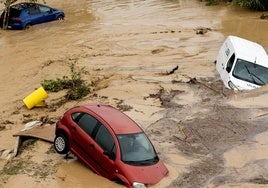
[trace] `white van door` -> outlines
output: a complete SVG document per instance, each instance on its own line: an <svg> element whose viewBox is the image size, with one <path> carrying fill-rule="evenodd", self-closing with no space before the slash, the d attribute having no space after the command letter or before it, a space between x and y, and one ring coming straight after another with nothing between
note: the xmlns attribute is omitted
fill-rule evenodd
<svg viewBox="0 0 268 188"><path fill-rule="evenodd" d="M221 78L223 81L225 86L229 88L230 88L229 83L231 75L232 69L233 69L235 60L236 60L235 53L233 53L229 58L227 61L228 62L223 63L222 68L223 69L221 73Z"/></svg>

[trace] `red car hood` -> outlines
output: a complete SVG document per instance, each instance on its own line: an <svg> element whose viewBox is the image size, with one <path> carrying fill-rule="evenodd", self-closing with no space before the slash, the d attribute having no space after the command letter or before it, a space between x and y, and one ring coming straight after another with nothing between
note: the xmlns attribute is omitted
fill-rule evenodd
<svg viewBox="0 0 268 188"><path fill-rule="evenodd" d="M168 174L168 170L167 169L161 160L159 162L153 165L147 166L134 166L126 164L122 165L124 166L122 170L125 172L124 175L130 182L129 181L130 185L132 185L134 181L135 182L143 183L147 185L153 185L157 183L164 177Z"/></svg>

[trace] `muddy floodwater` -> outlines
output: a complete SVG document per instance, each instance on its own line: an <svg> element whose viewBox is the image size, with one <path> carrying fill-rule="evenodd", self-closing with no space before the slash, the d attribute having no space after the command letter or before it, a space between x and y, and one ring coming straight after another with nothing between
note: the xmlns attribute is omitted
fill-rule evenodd
<svg viewBox="0 0 268 188"><path fill-rule="evenodd" d="M169 175L153 187L202 187L211 188L244 187L268 187L268 86L245 92L234 92L224 88L213 62L222 43L227 35L236 35L259 43L268 49L268 20L259 19L262 13L244 9L228 4L216 6L205 6L204 2L193 0L163 0L71 1L47 0L46 4L65 11L66 17L64 21L57 21L33 26L29 30L17 31L0 31L0 104L1 108L0 125L0 187L59 187L101 187L105 188L124 187L95 174L83 164L74 158L65 158L55 152L51 143L33 139L24 140L17 157L13 157L13 150L16 139L13 135L23 129L26 122L34 120L42 120L44 126L54 125L66 110L76 105L91 102L100 102L111 105L125 112L143 128L153 143L159 155L169 169ZM84 68L83 79L92 86L90 94L81 100L62 102L66 91L50 93L46 101L47 107L27 109L21 100L41 85L42 81L70 76L70 64L75 62L79 68ZM206 31L201 35L196 31L202 27Z"/></svg>

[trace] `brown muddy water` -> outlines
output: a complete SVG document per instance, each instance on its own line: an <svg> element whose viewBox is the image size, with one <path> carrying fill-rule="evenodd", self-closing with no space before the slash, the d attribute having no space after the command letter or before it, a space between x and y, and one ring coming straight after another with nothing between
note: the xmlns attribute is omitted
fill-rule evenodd
<svg viewBox="0 0 268 188"><path fill-rule="evenodd" d="M61 22L53 22L35 26L25 31L0 31L0 101L1 109L0 154L7 150L12 151L16 139L12 136L22 129L26 121L47 118L52 122L57 121L64 111L78 104L94 101L104 102L120 109L140 124L153 142L160 157L169 169L169 175L153 187L268 187L267 113L268 88L264 87L253 91L237 93L225 89L213 64L220 46L227 35L237 35L261 43L267 50L268 44L268 21L259 19L261 13L234 7L230 4L226 5L207 7L202 2L193 0L165 0L69 1L54 1L48 0L47 4L66 11L66 19ZM0 160L1 171L0 176L0 187L122 187L95 174L78 161L73 159L67 159L55 153L50 143L30 139L24 143L18 156L11 159L2 156ZM42 80L58 78L69 74L69 64L76 61L79 67L84 67L86 72L83 78L89 83L94 82L91 94L81 100L59 103L66 92L50 93L46 101L47 107L28 110L21 100L39 86ZM200 26L211 29L203 35L197 35L195 29ZM176 66L180 68L172 74L167 74Z"/></svg>

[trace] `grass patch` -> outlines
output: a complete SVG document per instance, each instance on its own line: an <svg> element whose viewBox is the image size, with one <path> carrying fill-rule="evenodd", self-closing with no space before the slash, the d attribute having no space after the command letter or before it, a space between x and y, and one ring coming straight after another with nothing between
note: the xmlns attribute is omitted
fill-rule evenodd
<svg viewBox="0 0 268 188"><path fill-rule="evenodd" d="M206 5L209 6L214 5L218 5L219 4L219 0L206 0Z"/></svg>
<svg viewBox="0 0 268 188"><path fill-rule="evenodd" d="M23 160L13 160L12 163L9 163L5 166L4 167L1 171L0 174L10 175L14 175L18 174L25 173L24 170L24 169L30 165L29 161Z"/></svg>

